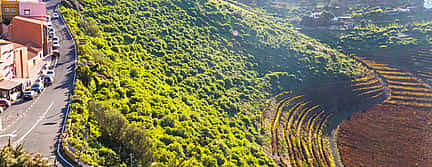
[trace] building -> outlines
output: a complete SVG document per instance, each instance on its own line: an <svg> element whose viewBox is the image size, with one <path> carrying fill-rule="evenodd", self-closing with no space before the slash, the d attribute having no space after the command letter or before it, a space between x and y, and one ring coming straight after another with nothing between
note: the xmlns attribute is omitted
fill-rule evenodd
<svg viewBox="0 0 432 167"><path fill-rule="evenodd" d="M28 59L28 48L23 45L14 43L14 54L15 74L16 78L29 78L29 74Z"/></svg>
<svg viewBox="0 0 432 167"><path fill-rule="evenodd" d="M27 56L27 67L28 71L31 71L38 70L40 69L35 69L36 66L42 62L43 54L43 53L42 49L35 47L34 48L31 44L27 44L28 53ZM26 63L25 61L24 63Z"/></svg>
<svg viewBox="0 0 432 167"><path fill-rule="evenodd" d="M46 21L46 15L47 17L46 11L46 7L45 3L39 0L20 0L19 3L19 16L21 16L36 19Z"/></svg>
<svg viewBox="0 0 432 167"><path fill-rule="evenodd" d="M19 0L2 0L1 2L1 6L2 18L4 22L6 22L10 21L13 17L19 15Z"/></svg>
<svg viewBox="0 0 432 167"><path fill-rule="evenodd" d="M22 65L27 64L27 63L16 64L17 58L25 62L22 58L26 58L27 49L25 46L7 41L3 40L0 40L0 98L5 98L11 100L15 100L20 97L23 89L21 83L19 82L12 81L14 78L23 76L20 74L24 74ZM16 72L19 71L19 74Z"/></svg>
<svg viewBox="0 0 432 167"><path fill-rule="evenodd" d="M3 79L1 80L0 81L0 98L2 98L7 99L12 101L17 99L21 97L23 92L23 90L22 83L17 82L9 80Z"/></svg>
<svg viewBox="0 0 432 167"><path fill-rule="evenodd" d="M42 56L47 56L51 54L52 50L52 40L49 39L47 22L45 21L18 16L14 16L12 21L8 28L8 39L9 41L25 45L25 46L33 48L37 50L42 50Z"/></svg>
<svg viewBox="0 0 432 167"><path fill-rule="evenodd" d="M14 55L14 44L8 41L2 40L0 40L0 79L7 79L9 80L15 77Z"/></svg>

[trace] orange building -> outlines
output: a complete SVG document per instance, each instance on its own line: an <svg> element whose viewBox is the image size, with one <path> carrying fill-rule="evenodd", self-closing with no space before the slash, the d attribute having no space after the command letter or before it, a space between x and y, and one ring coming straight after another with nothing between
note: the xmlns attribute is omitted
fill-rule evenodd
<svg viewBox="0 0 432 167"><path fill-rule="evenodd" d="M19 15L19 0L3 0L1 1L1 5L2 15L3 21L6 21L11 19L15 16Z"/></svg>
<svg viewBox="0 0 432 167"><path fill-rule="evenodd" d="M27 46L29 46L35 49L40 49L43 51L42 54L44 56L49 56L52 52L52 41L49 39L47 22L35 19L27 18L19 16L14 16L12 21L8 28L8 40L12 42L18 43Z"/></svg>

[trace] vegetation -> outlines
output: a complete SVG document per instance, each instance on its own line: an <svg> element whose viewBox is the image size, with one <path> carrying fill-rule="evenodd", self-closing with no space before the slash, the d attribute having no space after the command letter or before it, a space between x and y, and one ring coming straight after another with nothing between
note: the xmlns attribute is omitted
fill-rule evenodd
<svg viewBox="0 0 432 167"><path fill-rule="evenodd" d="M275 166L274 161L265 154L266 149L265 145L270 139L259 127L259 112L263 107L263 103L272 96L284 91L299 88L309 82L323 80L349 80L360 76L361 72L353 59L349 58L294 30L291 25L284 23L279 19L235 2L220 0L199 1L195 0L78 0L77 2L65 1L60 9L77 38L88 38L88 44L79 46L78 79L74 93L78 98L72 100L71 125L68 130L72 146L78 150L81 157L93 165L108 166L129 166L153 164L164 166L186 165L191 166Z"/></svg>
<svg viewBox="0 0 432 167"><path fill-rule="evenodd" d="M28 153L27 152L23 150L23 144L20 144L14 148L15 147L10 144L4 146L0 152L0 166L8 167L11 166L11 167L18 166L22 166L43 167L48 167L53 165L49 164L48 160L44 159L41 154L37 154L35 155Z"/></svg>

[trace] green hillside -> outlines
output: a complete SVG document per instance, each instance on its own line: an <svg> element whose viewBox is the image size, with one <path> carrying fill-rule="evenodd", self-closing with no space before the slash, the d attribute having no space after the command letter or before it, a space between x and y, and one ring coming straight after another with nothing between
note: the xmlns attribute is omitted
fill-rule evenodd
<svg viewBox="0 0 432 167"><path fill-rule="evenodd" d="M85 45L79 45L79 57L77 73L78 79L74 94L78 97L72 100L71 125L68 131L71 136L69 139L72 146L82 158L90 164L104 166L125 166L131 163L148 165L151 163L170 166L181 164L193 166L275 166L272 158L267 155L270 139L259 127L259 114L264 107L265 101L281 91L300 89L305 84L322 80L348 80L359 76L360 72L356 70L353 60L302 34L295 30L288 24L247 7L230 1L216 0L201 1L192 0L79 0L64 2L60 10L65 17L77 38L86 38L89 42Z"/></svg>

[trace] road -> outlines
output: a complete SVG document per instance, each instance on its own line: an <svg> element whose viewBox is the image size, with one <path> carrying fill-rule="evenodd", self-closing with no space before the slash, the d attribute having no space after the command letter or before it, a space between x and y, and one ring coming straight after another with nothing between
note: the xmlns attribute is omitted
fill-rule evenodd
<svg viewBox="0 0 432 167"><path fill-rule="evenodd" d="M56 31L56 35L61 39L60 43L61 47L59 48L61 55L57 60L53 61L53 63L57 62L55 70L56 75L54 84L48 87L36 98L28 102L20 101L16 102L9 108L5 112L0 114L0 119L2 119L2 128L0 131L0 145L4 145L8 143L8 139L11 138L11 143L15 145L20 143L24 143L24 149L28 152L41 153L52 161L55 156L56 145L57 138L61 130L69 99L69 95L73 89L75 50L71 35L67 32L66 25L59 19L52 19L53 25ZM52 0L47 2L47 12L51 17L57 3L61 0Z"/></svg>

